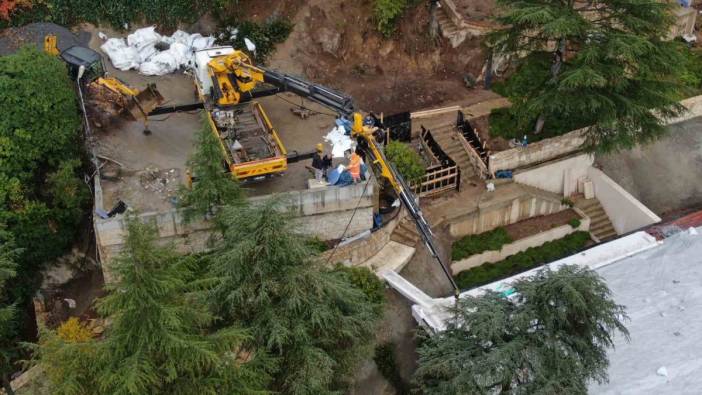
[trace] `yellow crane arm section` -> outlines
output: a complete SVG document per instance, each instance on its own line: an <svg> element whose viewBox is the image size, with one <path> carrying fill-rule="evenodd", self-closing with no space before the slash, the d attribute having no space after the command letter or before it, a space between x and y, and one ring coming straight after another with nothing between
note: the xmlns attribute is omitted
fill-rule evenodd
<svg viewBox="0 0 702 395"><path fill-rule="evenodd" d="M215 58L208 63L209 74L218 85L219 93L217 101L218 105L223 106L234 105L240 103L240 92L248 92L254 89L257 84L264 81L265 71L253 65L248 55L241 51L235 50L233 53Z"/></svg>

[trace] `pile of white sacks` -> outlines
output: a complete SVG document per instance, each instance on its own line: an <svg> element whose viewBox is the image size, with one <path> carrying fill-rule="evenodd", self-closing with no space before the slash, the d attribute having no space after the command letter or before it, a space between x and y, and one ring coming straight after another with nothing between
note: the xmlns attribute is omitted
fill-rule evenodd
<svg viewBox="0 0 702 395"><path fill-rule="evenodd" d="M145 75L163 75L171 73L179 69L191 66L195 51L212 47L215 41L214 37L205 37L198 33L190 34L180 30L175 32L170 36L163 36L156 32L153 26L136 30L127 36L126 40L122 38L108 38L101 48L108 56L114 67L120 70L127 70L134 69ZM106 39L101 33L101 38ZM159 50L158 47L167 49Z"/></svg>

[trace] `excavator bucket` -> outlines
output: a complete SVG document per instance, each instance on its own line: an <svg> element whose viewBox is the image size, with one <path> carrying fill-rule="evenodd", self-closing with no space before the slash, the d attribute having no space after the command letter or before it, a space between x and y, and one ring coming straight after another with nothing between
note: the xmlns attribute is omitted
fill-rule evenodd
<svg viewBox="0 0 702 395"><path fill-rule="evenodd" d="M141 119L145 119L147 115L157 107L164 102L164 98L157 89L155 84L149 84L147 87L136 95L131 97L125 109L135 120Z"/></svg>

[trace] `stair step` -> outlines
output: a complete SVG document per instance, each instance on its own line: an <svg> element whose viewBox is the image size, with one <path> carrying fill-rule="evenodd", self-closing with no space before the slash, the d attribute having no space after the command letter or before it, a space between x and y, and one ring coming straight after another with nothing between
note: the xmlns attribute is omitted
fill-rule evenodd
<svg viewBox="0 0 702 395"><path fill-rule="evenodd" d="M600 224L596 226L590 228L591 233L600 234L604 232L607 232L614 229L611 223L606 223L604 224Z"/></svg>
<svg viewBox="0 0 702 395"><path fill-rule="evenodd" d="M412 247L416 246L417 240L412 239L396 233L393 233L390 238L392 241Z"/></svg>
<svg viewBox="0 0 702 395"><path fill-rule="evenodd" d="M594 235L599 238L601 240L603 240L611 238L617 236L617 235L616 231L612 230L612 231L602 234L596 235L598 234Z"/></svg>
<svg viewBox="0 0 702 395"><path fill-rule="evenodd" d="M608 217L604 211L600 212L591 214L593 215L585 213L591 219L591 223L595 223L599 222L603 220L609 222L609 218Z"/></svg>

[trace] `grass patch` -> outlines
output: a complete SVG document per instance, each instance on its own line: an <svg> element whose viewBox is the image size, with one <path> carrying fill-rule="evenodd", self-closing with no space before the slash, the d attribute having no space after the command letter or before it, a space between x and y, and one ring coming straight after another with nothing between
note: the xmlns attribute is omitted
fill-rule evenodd
<svg viewBox="0 0 702 395"><path fill-rule="evenodd" d="M547 242L541 246L531 248L495 263L488 263L459 273L455 278L458 285L461 289L470 289L512 276L531 269L576 253L585 247L590 238L589 232L577 231L561 239Z"/></svg>
<svg viewBox="0 0 702 395"><path fill-rule="evenodd" d="M453 243L452 248L452 260L457 261L485 251L492 250L496 251L501 249L503 245L511 243L513 241L504 228L499 228L476 235L472 235L466 236Z"/></svg>

